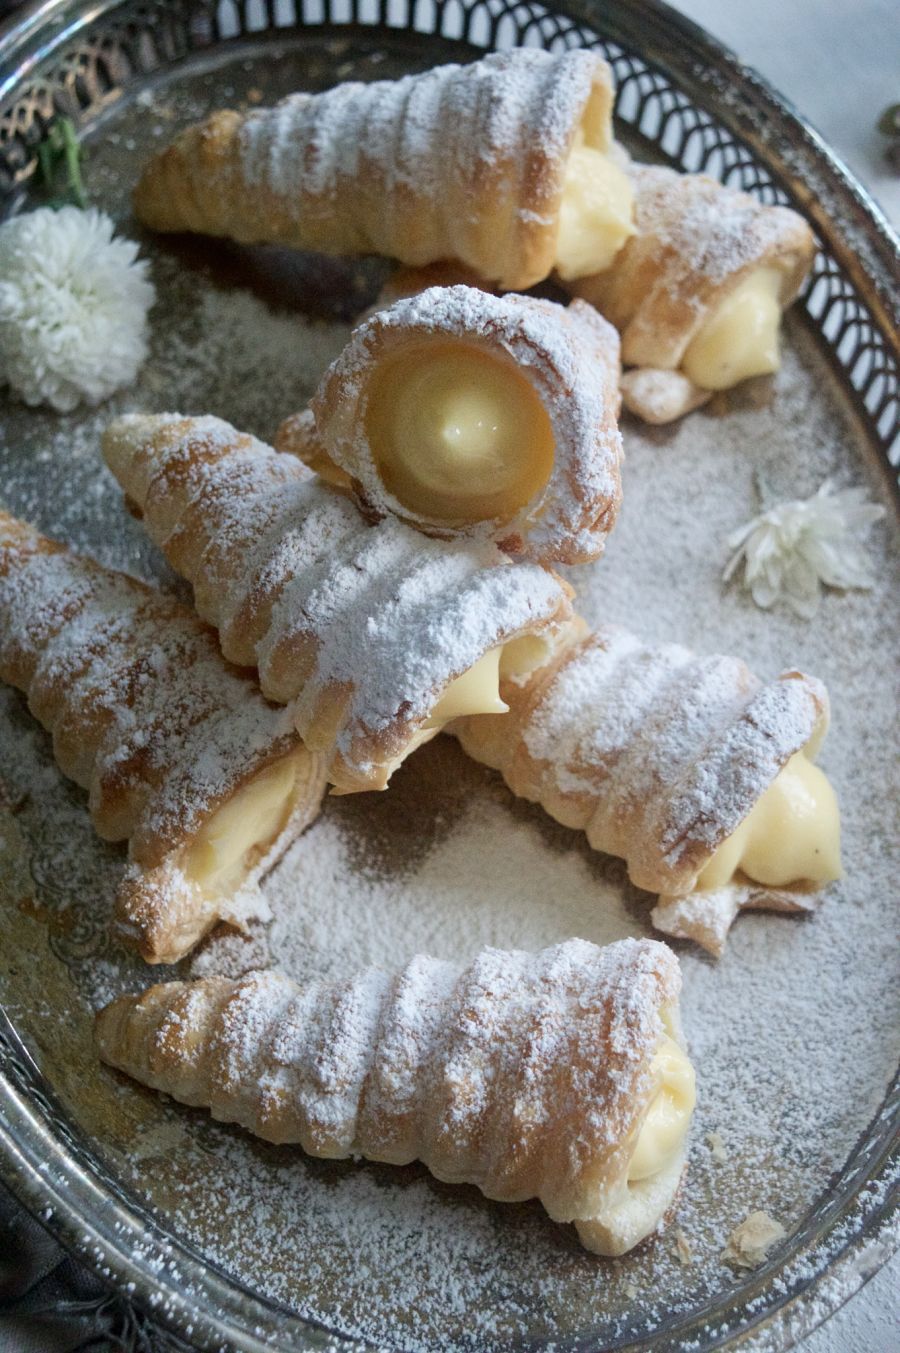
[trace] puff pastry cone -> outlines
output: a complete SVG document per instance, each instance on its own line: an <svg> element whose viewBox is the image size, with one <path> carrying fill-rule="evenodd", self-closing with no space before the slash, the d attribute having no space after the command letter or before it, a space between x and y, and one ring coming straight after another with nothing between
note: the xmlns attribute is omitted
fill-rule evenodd
<svg viewBox="0 0 900 1353"><path fill-rule="evenodd" d="M257 666L264 696L289 707L294 724L309 749L325 756L329 781L343 792L384 788L399 762L452 718L468 712L501 710L499 672L526 669L544 658L558 628L569 619L571 588L549 570L528 561L513 563L492 540L431 540L392 518L372 523L350 497L317 477L295 457L280 453L218 419L131 415L113 422L103 438L105 459L171 565L192 583L197 612L218 629L224 657L238 665Z"/></svg>
<svg viewBox="0 0 900 1353"><path fill-rule="evenodd" d="M608 269L564 283L575 294L593 303L619 329L622 341L624 405L650 423L667 423L705 402L715 391L727 389L747 378L777 371L779 363L779 333L782 312L797 296L811 268L815 246L810 226L793 210L762 203L707 176L633 163L627 167L634 187L635 229Z"/></svg>
<svg viewBox="0 0 900 1353"><path fill-rule="evenodd" d="M509 1203L537 1197L555 1221L574 1222L584 1245L602 1255L622 1254L659 1227L673 1203L684 1171L686 1134L694 1104L694 1074L684 1046L677 1007L681 980L677 959L663 943L627 939L604 949L574 938L537 954L484 949L464 968L419 955L394 975L370 967L345 980L321 980L302 987L271 971L158 985L141 994L122 996L99 1013L95 1029L101 1058L139 1081L275 1143L298 1143L311 1155L328 1158L363 1157L400 1166L419 1159L442 1181L474 1184L488 1197Z"/></svg>
<svg viewBox="0 0 900 1353"><path fill-rule="evenodd" d="M333 483L349 485L364 512L376 518L393 517L426 534L447 539L494 542L505 554L546 564L587 562L600 556L619 507L622 446L618 425L619 342L616 332L590 305L575 301L568 307L520 295L496 296L469 286L431 287L376 311L355 329L348 344L323 377L308 410L284 422L276 437L276 447L299 456Z"/></svg>
<svg viewBox="0 0 900 1353"><path fill-rule="evenodd" d="M632 189L626 174L610 155L613 90L609 68L597 54L581 49L558 54L524 48L492 55L467 66L447 65L391 82L345 83L319 94L294 94L273 108L247 112L221 111L183 132L146 166L134 195L134 209L141 222L158 231L193 231L249 243L268 242L341 255L376 253L416 267L453 258L506 290L527 289L556 270L563 276L590 275L606 268L632 230Z"/></svg>
<svg viewBox="0 0 900 1353"><path fill-rule="evenodd" d="M718 957L738 911L746 906L800 912L813 910L817 890L841 875L839 810L833 788L813 761L828 727L828 695L819 681L793 669L764 684L737 657L699 657L680 645L647 643L623 629L606 625L592 633L576 622L551 659L527 678L500 683L508 714L462 719L452 729L472 757L500 771L514 794L540 804L562 824L586 832L591 847L623 859L634 885L660 895L651 920L665 934L694 940Z"/></svg>
<svg viewBox="0 0 900 1353"><path fill-rule="evenodd" d="M250 917L269 914L256 882L318 812L325 784L323 761L303 747L284 711L268 705L250 676L229 666L220 655L214 633L189 610L145 584L71 552L4 512L0 512L0 678L25 692L31 712L52 735L55 758L64 774L88 791L92 823L103 840L128 842L129 862L116 899L116 928L151 963L177 961L220 919L238 925Z"/></svg>

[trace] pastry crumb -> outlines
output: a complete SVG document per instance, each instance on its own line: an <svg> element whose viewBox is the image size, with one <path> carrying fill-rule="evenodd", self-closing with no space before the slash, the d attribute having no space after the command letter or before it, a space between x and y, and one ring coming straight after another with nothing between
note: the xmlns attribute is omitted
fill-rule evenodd
<svg viewBox="0 0 900 1353"><path fill-rule="evenodd" d="M678 1260L684 1266L689 1266L694 1262L694 1258L692 1248L688 1239L684 1231L679 1227L674 1230L675 1249Z"/></svg>
<svg viewBox="0 0 900 1353"><path fill-rule="evenodd" d="M728 1153L723 1139L717 1131L713 1131L707 1134L706 1139L713 1159L719 1163L725 1163L728 1159Z"/></svg>
<svg viewBox="0 0 900 1353"><path fill-rule="evenodd" d="M765 1260L771 1247L786 1235L785 1228L776 1220L763 1211L754 1211L732 1231L722 1255L724 1261L743 1268L755 1268Z"/></svg>
<svg viewBox="0 0 900 1353"><path fill-rule="evenodd" d="M708 401L712 395L709 391L698 389L682 372L647 368L638 368L624 372L620 379L620 389L623 403L629 411L649 424L664 425L679 419Z"/></svg>
<svg viewBox="0 0 900 1353"><path fill-rule="evenodd" d="M638 1296L639 1292L637 1285L630 1281L624 1284L624 1289L626 1296L630 1299L634 1299Z"/></svg>

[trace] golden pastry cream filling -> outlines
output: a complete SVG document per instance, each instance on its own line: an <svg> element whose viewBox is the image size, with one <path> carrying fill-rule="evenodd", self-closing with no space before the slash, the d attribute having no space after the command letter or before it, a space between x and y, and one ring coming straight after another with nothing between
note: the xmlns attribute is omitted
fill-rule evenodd
<svg viewBox="0 0 900 1353"><path fill-rule="evenodd" d="M374 373L367 394L365 422L373 457L385 487L404 508L449 527L511 518L546 487L553 469L555 444L550 418L537 392L513 362L473 344L442 338L411 341L390 355Z"/></svg>
<svg viewBox="0 0 900 1353"><path fill-rule="evenodd" d="M302 784L300 761L308 755L302 747L265 767L210 815L187 850L183 866L185 874L208 894L227 894L239 889L248 873L265 855L287 825L296 804L298 781Z"/></svg>
<svg viewBox="0 0 900 1353"><path fill-rule="evenodd" d="M486 652L473 666L449 683L433 708L426 725L427 729L439 730L453 719L472 714L505 713L509 708L499 695L501 645Z"/></svg>
<svg viewBox="0 0 900 1353"><path fill-rule="evenodd" d="M627 174L606 152L606 137L591 134L591 129L582 127L577 134L566 166L563 192L559 213L559 226L556 248L556 270L563 279L570 280L604 271L612 265L617 254L634 231L633 188Z"/></svg>
<svg viewBox="0 0 900 1353"><path fill-rule="evenodd" d="M650 1089L643 1114L638 1123L625 1170L596 1216L576 1219L580 1239L590 1250L605 1255L621 1255L656 1228L674 1198L683 1172L686 1138L697 1098L694 1068L677 1035L677 1019L670 1007L663 1007L660 1013L664 1027L649 1065Z"/></svg>
<svg viewBox="0 0 900 1353"><path fill-rule="evenodd" d="M450 682L433 708L426 726L429 730L439 730L453 720L468 715L506 713L509 707L500 696L500 679L522 680L548 660L552 646L551 641L538 635L523 635L491 648L465 672Z"/></svg>
<svg viewBox="0 0 900 1353"><path fill-rule="evenodd" d="M779 367L779 335L782 310L780 300L782 276L776 268L762 267L750 272L710 313L686 349L681 364L683 371L697 386L709 390L725 390L750 377L774 373Z"/></svg>
<svg viewBox="0 0 900 1353"><path fill-rule="evenodd" d="M655 1087L637 1137L627 1170L627 1180L630 1185L660 1174L681 1154L696 1100L695 1073L687 1053L672 1034L671 1017L667 1011L662 1014L667 1031L662 1034L650 1066Z"/></svg>
<svg viewBox="0 0 900 1353"><path fill-rule="evenodd" d="M438 697L427 719L413 738L406 743L401 754L388 764L389 776L412 751L431 739L454 720L468 715L508 713L509 707L500 695L500 679L523 679L548 659L553 642L538 635L522 635L487 650L471 667L449 682ZM332 795L343 792L332 788Z"/></svg>
<svg viewBox="0 0 900 1353"><path fill-rule="evenodd" d="M822 886L841 877L840 818L836 794L824 772L801 751L792 756L735 831L721 843L699 875L696 886L698 890L711 890L727 886L739 872L752 881L773 888L801 883Z"/></svg>

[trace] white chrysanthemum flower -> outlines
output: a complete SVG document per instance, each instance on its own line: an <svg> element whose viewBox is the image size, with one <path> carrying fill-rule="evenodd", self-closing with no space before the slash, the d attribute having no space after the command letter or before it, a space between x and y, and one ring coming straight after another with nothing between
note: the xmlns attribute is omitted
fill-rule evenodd
<svg viewBox="0 0 900 1353"><path fill-rule="evenodd" d="M97 210L66 206L57 211L46 207L12 218L0 226L0 379L28 405L48 404L61 413L73 410L82 400L94 405L133 381L147 354L147 314L155 296L146 261L137 259L137 245L128 239L115 239L112 219Z"/></svg>
<svg viewBox="0 0 900 1353"><path fill-rule="evenodd" d="M735 551L722 575L727 583L744 560L744 582L759 607L769 608L782 597L799 616L808 619L816 613L820 596L820 584L840 589L869 588L873 585L869 562L859 536L871 524L885 515L885 507L865 501L865 489L855 488L836 490L832 480L826 480L812 498L785 502L767 510L729 537L728 544Z"/></svg>

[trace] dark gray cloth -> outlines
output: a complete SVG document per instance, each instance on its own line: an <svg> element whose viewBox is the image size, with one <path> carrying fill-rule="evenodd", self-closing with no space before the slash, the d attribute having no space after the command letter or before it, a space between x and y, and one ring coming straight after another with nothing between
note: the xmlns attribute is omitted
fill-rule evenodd
<svg viewBox="0 0 900 1353"><path fill-rule="evenodd" d="M0 1353L189 1353L189 1346L163 1334L119 1293L76 1260L0 1185Z"/></svg>

